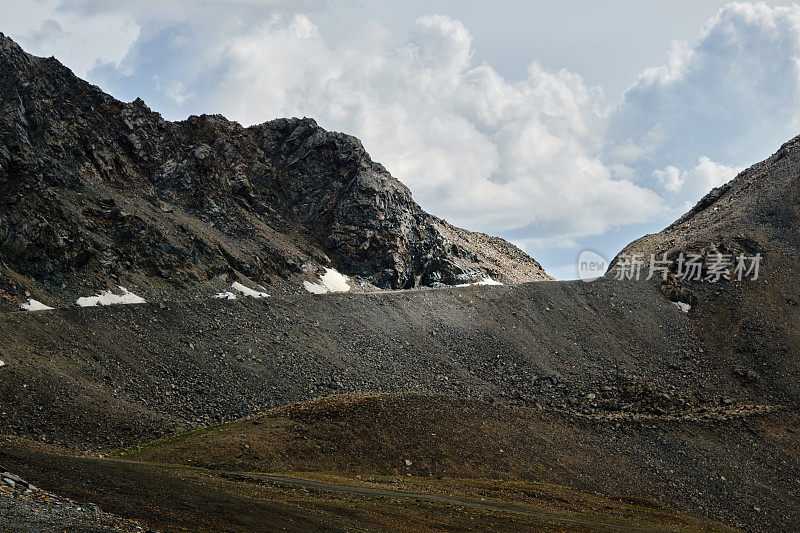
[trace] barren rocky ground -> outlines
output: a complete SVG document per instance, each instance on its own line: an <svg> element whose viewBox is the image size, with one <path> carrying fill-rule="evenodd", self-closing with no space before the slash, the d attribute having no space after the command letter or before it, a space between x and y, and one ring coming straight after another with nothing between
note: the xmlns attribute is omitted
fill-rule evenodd
<svg viewBox="0 0 800 533"><path fill-rule="evenodd" d="M800 529L800 427L798 415L800 396L800 141L795 139L709 196L663 232L638 239L622 252L644 257L698 253L707 274L713 253L762 255L758 279L689 281L673 268L665 279L618 281L612 271L594 283L550 281L537 262L503 240L458 229L420 210L405 187L366 154L357 139L323 130L309 119L281 119L248 129L214 115L167 123L140 101L123 104L75 77L54 59L34 58L0 34L0 437L0 464L10 472L0 491L0 528L35 531L160 529L165 531L466 530L709 530L788 531ZM75 300L107 290L103 298L138 304L79 308ZM26 479L41 489L18 491L15 479ZM489 278L507 284L455 286Z"/></svg>
<svg viewBox="0 0 800 533"><path fill-rule="evenodd" d="M323 395L350 392L437 391L502 403L608 413L660 413L721 405L724 398L743 404L784 405L780 390L743 386L733 374L708 373L687 317L665 299L657 287L602 281L595 283L542 283L372 294L283 296L264 299L155 304L0 314L1 356L6 364L0 371L7 431L65 445L81 446L126 445L169 431L238 418L260 410Z"/></svg>
<svg viewBox="0 0 800 533"><path fill-rule="evenodd" d="M12 532L44 532L61 533L65 532L88 533L118 532L127 533L140 533L146 530L133 520L122 518L105 512L93 503L78 503L43 490L15 475L6 472L0 475L0 530Z"/></svg>

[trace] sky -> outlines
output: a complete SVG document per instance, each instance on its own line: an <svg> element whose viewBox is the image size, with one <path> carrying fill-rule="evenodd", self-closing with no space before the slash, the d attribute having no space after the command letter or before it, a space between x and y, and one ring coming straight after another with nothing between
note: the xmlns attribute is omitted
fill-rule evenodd
<svg viewBox="0 0 800 533"><path fill-rule="evenodd" d="M140 97L168 120L181 120L192 114L220 113L247 126L284 116L312 116L322 127L359 136L371 156L407 185L423 208L458 225L507 238L541 262L548 272L560 279L575 279L577 255L588 248L611 259L624 245L646 233L657 232L697 202L706 192L771 154L800 130L800 7L789 2L743 3L675 0L671 2L561 0L557 2L502 0L487 2L444 1L290 0L0 0L0 29L34 55L55 56L77 74L125 102Z"/></svg>

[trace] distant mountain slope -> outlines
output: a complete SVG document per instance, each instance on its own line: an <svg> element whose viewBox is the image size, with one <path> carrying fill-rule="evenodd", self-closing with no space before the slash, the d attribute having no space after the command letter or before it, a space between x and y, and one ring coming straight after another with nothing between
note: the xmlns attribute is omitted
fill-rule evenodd
<svg viewBox="0 0 800 533"><path fill-rule="evenodd" d="M744 171L728 183L712 191L687 213L660 233L646 236L630 244L620 255L640 254L647 262L651 253L660 256L665 253L674 261L683 253L686 258L692 253L704 255L704 276L719 253L737 257L740 253L749 258L761 253L758 278L753 280L753 272L742 281L722 279L719 283L681 279L675 262L668 281L662 285L662 291L672 299L692 304L689 314L694 330L707 346L703 357L711 370L739 381L755 396L771 391L784 401L800 402L800 258L800 136L784 144L773 156ZM620 262L618 257L613 263L610 276Z"/></svg>
<svg viewBox="0 0 800 533"><path fill-rule="evenodd" d="M6 308L16 307L30 295L50 305L121 285L146 298L187 298L207 296L236 280L278 291L294 291L323 272L322 267L334 267L368 287L405 288L474 282L489 276L504 283L550 279L538 263L504 240L457 229L423 211L413 200L408 189L370 158L356 138L323 130L311 119L281 119L246 128L219 116L194 116L182 122L167 122L140 101L122 103L80 79L53 58L34 58L0 33L0 292Z"/></svg>

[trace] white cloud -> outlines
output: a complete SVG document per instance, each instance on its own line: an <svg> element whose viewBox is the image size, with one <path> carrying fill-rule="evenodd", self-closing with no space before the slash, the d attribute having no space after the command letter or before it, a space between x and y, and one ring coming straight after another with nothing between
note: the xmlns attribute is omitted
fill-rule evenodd
<svg viewBox="0 0 800 533"><path fill-rule="evenodd" d="M121 12L108 12L88 14L66 9L63 2L58 0L31 0L27 3L14 0L0 0L0 10L3 14L1 31L5 32L20 43L29 53L46 56L55 54L79 76L85 77L91 69L99 64L119 64L139 36L140 26L131 15ZM30 16L33 9L37 16Z"/></svg>
<svg viewBox="0 0 800 533"><path fill-rule="evenodd" d="M177 80L171 81L163 84L156 75L154 79L156 85L156 89L179 106L183 105L188 99L190 95L182 82Z"/></svg>
<svg viewBox="0 0 800 533"><path fill-rule="evenodd" d="M667 192L675 194L682 193L682 196L689 196L698 198L711 189L725 183L737 175L742 169L714 162L705 155L698 159L696 166L682 172L679 168L671 165L653 172L654 176Z"/></svg>
<svg viewBox="0 0 800 533"><path fill-rule="evenodd" d="M653 173L654 177L661 183L666 190L675 193L681 189L685 180L685 175L681 173L680 169L674 166L670 165L661 170L655 170Z"/></svg>
<svg viewBox="0 0 800 533"><path fill-rule="evenodd" d="M461 23L443 16L420 17L406 39L395 40L381 27L366 28L363 34L335 48L326 42L314 24L304 14L289 17L275 16L254 31L235 37L208 54L225 66L224 81L204 95L212 108L246 124L286 115L314 116L324 126L352 133L362 139L373 158L385 164L393 174L406 183L425 208L458 223L492 232L529 227L543 235L571 236L601 233L611 225L646 220L660 207L657 195L628 181L615 179L599 158L604 112L599 91L586 87L580 76L567 71L549 72L533 62L526 79L511 83L486 64L473 64L472 36Z"/></svg>
<svg viewBox="0 0 800 533"><path fill-rule="evenodd" d="M732 3L727 5L706 23L697 44L674 43L667 65L646 70L625 94L624 102L611 118L609 132L609 158L632 166L648 176L647 169L660 168L657 178L667 181L673 189L679 190L680 177L675 178L674 171L664 167L689 168L702 154L712 160L739 165L753 162L773 152L779 144L795 134L800 124L800 6L770 8L765 4Z"/></svg>

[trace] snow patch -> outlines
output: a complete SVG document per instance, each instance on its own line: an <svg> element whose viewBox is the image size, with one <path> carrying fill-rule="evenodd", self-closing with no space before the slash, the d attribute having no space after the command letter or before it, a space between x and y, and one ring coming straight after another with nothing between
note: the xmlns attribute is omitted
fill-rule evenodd
<svg viewBox="0 0 800 533"><path fill-rule="evenodd" d="M258 291L250 288L238 282L234 282L232 285L232 289L233 289L243 294L243 295L255 298L266 298L270 296L265 292Z"/></svg>
<svg viewBox="0 0 800 533"><path fill-rule="evenodd" d="M255 298L266 298L270 296L267 293L250 288L238 282L234 282L231 286L231 290L223 291L215 294L213 297L217 299L224 299L233 300L237 299L237 292L244 296ZM259 286L260 290L265 288Z"/></svg>
<svg viewBox="0 0 800 533"><path fill-rule="evenodd" d="M0 360L0 367L6 366L6 363L4 361Z"/></svg>
<svg viewBox="0 0 800 533"><path fill-rule="evenodd" d="M351 289L348 283L349 278L335 270L326 268L326 273L321 278L322 284L331 292L347 292Z"/></svg>
<svg viewBox="0 0 800 533"><path fill-rule="evenodd" d="M21 305L21 309L28 311L37 311L52 310L53 308L46 305L34 299L30 299L22 304Z"/></svg>
<svg viewBox="0 0 800 533"><path fill-rule="evenodd" d="M471 283L467 283L455 285L457 287L465 287L479 285L503 285L503 283L495 280L488 276L487 276L476 282Z"/></svg>
<svg viewBox="0 0 800 533"><path fill-rule="evenodd" d="M217 299L223 299L234 300L238 297L235 294L229 291L225 291L215 294L213 297Z"/></svg>
<svg viewBox="0 0 800 533"><path fill-rule="evenodd" d="M691 305L687 303L681 302L672 302L675 306L679 308L682 312L687 313L688 313L691 308Z"/></svg>
<svg viewBox="0 0 800 533"><path fill-rule="evenodd" d="M111 291L105 291L94 296L78 298L76 302L78 306L84 307L102 305L140 304L147 302L144 299L127 290L126 288L119 286L119 290L123 293L120 295L115 294Z"/></svg>
<svg viewBox="0 0 800 533"><path fill-rule="evenodd" d="M302 282L304 287L308 292L315 294L323 294L331 292L348 292L351 288L348 282L349 278L334 269L325 267L325 272L320 278L320 283L314 283L307 281Z"/></svg>
<svg viewBox="0 0 800 533"><path fill-rule="evenodd" d="M304 281L303 284L304 288L309 292L315 294L324 294L328 292L325 286L321 284L312 283L308 281Z"/></svg>

